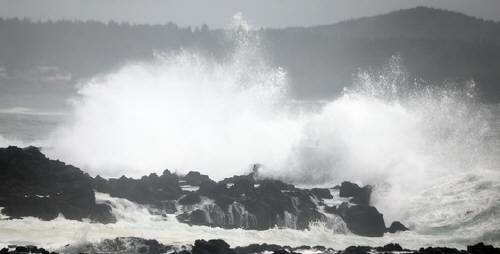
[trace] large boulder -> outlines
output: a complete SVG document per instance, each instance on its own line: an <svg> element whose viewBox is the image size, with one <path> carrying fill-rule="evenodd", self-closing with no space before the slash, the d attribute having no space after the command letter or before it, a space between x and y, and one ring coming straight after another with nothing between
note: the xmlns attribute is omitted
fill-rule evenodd
<svg viewBox="0 0 500 254"><path fill-rule="evenodd" d="M90 177L77 168L58 161L48 159L35 147L28 147L23 149L16 147L0 148L0 202L0 206L5 207L1 212L10 217L22 217L31 216L46 220L54 219L60 214L69 219L80 220L84 218L90 218L98 222L108 223L115 221L108 207L96 204L95 194L92 188Z"/></svg>
<svg viewBox="0 0 500 254"><path fill-rule="evenodd" d="M409 229L404 225L400 222L398 221L394 221L386 231L387 232L391 233L395 233L401 231L408 231Z"/></svg>
<svg viewBox="0 0 500 254"><path fill-rule="evenodd" d="M203 240L196 240L192 249L192 254L233 254L235 253L226 242L220 239L215 239L217 240L211 240L207 241Z"/></svg>
<svg viewBox="0 0 500 254"><path fill-rule="evenodd" d="M210 222L205 211L198 209L191 212L186 212L177 216L177 219L181 222L186 223L190 225L192 225L213 226Z"/></svg>
<svg viewBox="0 0 500 254"><path fill-rule="evenodd" d="M372 187L368 185L361 188L361 187L356 184L349 182L342 182L339 189L339 196L342 197L349 197L353 198L349 201L356 204L365 205L369 205L371 192L372 192Z"/></svg>
<svg viewBox="0 0 500 254"><path fill-rule="evenodd" d="M500 254L500 248L496 248L491 245L485 245L485 244L481 242L479 243L471 246L467 246L467 251L472 254Z"/></svg>
<svg viewBox="0 0 500 254"><path fill-rule="evenodd" d="M386 229L384 220L382 214L374 207L366 205L357 205L349 206L345 203L336 210L337 214L342 217L346 224L349 230L354 233L359 235L373 237L382 237Z"/></svg>

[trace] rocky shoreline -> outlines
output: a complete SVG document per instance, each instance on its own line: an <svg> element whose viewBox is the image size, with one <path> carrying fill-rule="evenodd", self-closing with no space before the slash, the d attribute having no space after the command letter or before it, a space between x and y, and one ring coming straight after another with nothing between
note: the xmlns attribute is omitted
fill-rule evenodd
<svg viewBox="0 0 500 254"><path fill-rule="evenodd" d="M153 174L137 179L125 177L106 179L99 176L92 177L75 167L56 160L50 160L35 147L20 148L16 147L0 148L0 196L1 213L10 218L36 217L45 220L53 220L61 214L67 219L76 220L89 220L95 223L113 223L117 221L112 212L112 203L97 203L94 192L106 193L113 197L127 199L133 202L149 207L151 211L165 216L174 215L182 223L231 229L236 228L256 230L264 230L277 227L302 230L308 228L311 223L322 222L330 226L333 232L339 230L343 233L352 233L363 236L379 237L385 234L408 230L404 225L396 221L387 228L382 214L374 207L370 205L371 186L361 187L354 183L346 182L331 188L321 188L303 189L276 179L261 178L258 174L258 165L255 165L249 174L230 177L218 182L211 179L207 176L193 171L185 175L178 175L165 170L162 175Z"/></svg>
<svg viewBox="0 0 500 254"><path fill-rule="evenodd" d="M92 254L103 253L129 253L152 254L170 253L189 254L251 254L255 253L284 254L305 253L326 254L346 254L391 253L440 254L500 254L500 249L483 243L467 246L467 250L460 250L455 248L441 247L428 247L415 250L406 249L396 243L391 243L384 246L377 247L363 246L350 246L342 250L337 250L323 246L300 246L294 247L269 244L253 244L245 246L232 247L224 241L219 239L209 240L196 240L192 245L180 246L166 245L154 240L150 240L134 237L121 237L113 239L107 239L100 242L92 244L68 245L59 250L50 252L44 249L33 246L17 246L13 245L0 249L0 254L15 253L38 253L42 254L75 253L81 254L86 253Z"/></svg>

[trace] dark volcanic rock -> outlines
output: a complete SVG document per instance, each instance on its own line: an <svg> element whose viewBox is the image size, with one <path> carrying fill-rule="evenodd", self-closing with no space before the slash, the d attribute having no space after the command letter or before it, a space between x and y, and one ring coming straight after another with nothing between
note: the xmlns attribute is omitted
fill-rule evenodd
<svg viewBox="0 0 500 254"><path fill-rule="evenodd" d="M119 237L114 239L106 239L96 243L92 244L78 244L74 246L69 245L65 247L62 251L64 253L130 253L153 254L159 254L172 252L173 246L164 245L160 243L156 240L151 240L135 237Z"/></svg>
<svg viewBox="0 0 500 254"><path fill-rule="evenodd" d="M342 182L342 183L339 189L339 193L340 197L352 197L351 202L354 203L362 205L369 205L371 192L372 191L372 187L368 185L363 187L363 188L360 187L356 184L349 182Z"/></svg>
<svg viewBox="0 0 500 254"><path fill-rule="evenodd" d="M349 246L341 253L346 254L368 254L372 248L368 246Z"/></svg>
<svg viewBox="0 0 500 254"><path fill-rule="evenodd" d="M93 181L93 187L98 191L108 193L113 197L124 198L137 203L151 205L158 208L162 208L165 201L178 199L182 194L182 190L179 185L179 179L177 175L171 173L166 169L161 176L159 176L153 173L148 176L144 176L140 179L126 178L128 177L123 176L117 179L113 178L108 180L96 177Z"/></svg>
<svg viewBox="0 0 500 254"><path fill-rule="evenodd" d="M400 222L398 221L394 221L386 231L387 232L391 233L395 233L401 231L408 231L409 229Z"/></svg>
<svg viewBox="0 0 500 254"><path fill-rule="evenodd" d="M416 252L414 253L423 254L466 254L466 252L465 251L461 251L454 248L442 247L429 247L427 248L421 248Z"/></svg>
<svg viewBox="0 0 500 254"><path fill-rule="evenodd" d="M4 207L3 213L11 217L20 217L33 216L45 220L55 219L60 212L65 218L79 220L87 217L103 223L113 222L114 218L106 207L96 204L94 192L92 188L90 177L77 168L54 160L50 160L41 153L38 148L28 147L23 149L15 147L0 148L0 202L0 206Z"/></svg>
<svg viewBox="0 0 500 254"><path fill-rule="evenodd" d="M196 171L191 171L183 177L180 178L186 182L186 184L187 184L195 186L199 186L204 182L214 182L206 175L204 175Z"/></svg>
<svg viewBox="0 0 500 254"><path fill-rule="evenodd" d="M258 253L262 253L266 251L273 252L283 249L283 247L278 245L271 244L267 244L263 243L265 244L252 244L247 246L234 248L234 251L238 254Z"/></svg>
<svg viewBox="0 0 500 254"><path fill-rule="evenodd" d="M198 194L194 193L190 193L186 195L179 200L179 204L184 205L193 205L199 203L201 200L200 196Z"/></svg>
<svg viewBox="0 0 500 254"><path fill-rule="evenodd" d="M208 242L204 240L196 240L192 249L192 254L233 254L235 253L225 241L218 239L216 240L209 240Z"/></svg>
<svg viewBox="0 0 500 254"><path fill-rule="evenodd" d="M481 242L479 243L471 246L467 246L467 251L472 254L500 254L500 248L496 248L491 245L485 245L485 244Z"/></svg>
<svg viewBox="0 0 500 254"><path fill-rule="evenodd" d="M364 205L359 205L349 206L344 203L336 210L336 213L342 217L350 231L356 234L364 236L375 237L383 236L384 232L386 231L385 224L383 217L378 211L375 207Z"/></svg>
<svg viewBox="0 0 500 254"><path fill-rule="evenodd" d="M254 244L232 248L223 239L207 240L196 240L191 248L183 246L177 246L165 245L155 240L151 240L135 237L119 237L114 239L106 239L93 244L83 243L72 245L66 245L61 251L64 253L134 253L155 254L166 253L195 254L235 254L274 253L284 254L305 253L321 253L354 254L383 253L447 254L498 254L500 249L492 246L481 243L467 247L467 251L444 247L433 247L421 248L417 251L404 249L397 243L390 243L382 247L358 246L350 246L342 251L338 251L322 246L317 246L311 247L306 245L292 248L289 246L283 246L271 244ZM27 246L19 246L9 247L11 251L7 248L0 249L0 253L33 253L50 254L44 249L29 245Z"/></svg>
<svg viewBox="0 0 500 254"><path fill-rule="evenodd" d="M328 189L316 188L310 189L301 189L279 180L257 178L258 172L255 167L253 172L247 175L233 176L216 183L198 172L191 172L181 178L166 169L160 177L154 173L139 179L128 178L124 176L117 179L105 179L99 176L92 178L76 168L57 161L48 160L37 148L22 149L10 147L0 150L0 180L4 183L0 187L0 206L4 207L3 212L10 217L34 216L46 220L55 219L61 212L67 219L78 219L87 218L104 223L112 223L117 221L112 215L110 204L96 204L93 188L100 192L108 193L112 196L126 199L138 203L161 209L163 214L168 213L172 214L177 212L176 204L181 205L183 213L177 216L180 222L192 225L201 225L226 228L237 228L263 230L275 227L287 227L301 230L308 228L311 223L316 221L325 222L330 219L319 209L322 205L325 212L340 215L352 233L366 236L382 236L386 229L384 224L383 217L375 208L368 205L371 187L367 186L362 188L355 184L344 181L340 187L340 195L352 197L351 201L361 205L342 204L338 207L326 207L320 200L333 198ZM198 191L183 191L180 186L180 182L192 185L199 185ZM387 231L404 229L404 226L395 223Z"/></svg>
<svg viewBox="0 0 500 254"><path fill-rule="evenodd" d="M399 244L395 243L390 243L382 247L380 247L374 248L378 251L381 252L390 252L399 251L403 251L403 249Z"/></svg>
<svg viewBox="0 0 500 254"><path fill-rule="evenodd" d="M310 190L317 198L324 199L332 199L333 197L328 189L322 188L314 188Z"/></svg>
<svg viewBox="0 0 500 254"><path fill-rule="evenodd" d="M112 210L110 206L106 204L96 204L92 212L92 214L90 218L95 221L98 221L102 223L114 223L118 220L112 215L111 210Z"/></svg>
<svg viewBox="0 0 500 254"><path fill-rule="evenodd" d="M186 223L192 225L215 226L211 225L208 219L207 214L202 210L198 209L191 212L188 212L178 215L177 218L180 222Z"/></svg>

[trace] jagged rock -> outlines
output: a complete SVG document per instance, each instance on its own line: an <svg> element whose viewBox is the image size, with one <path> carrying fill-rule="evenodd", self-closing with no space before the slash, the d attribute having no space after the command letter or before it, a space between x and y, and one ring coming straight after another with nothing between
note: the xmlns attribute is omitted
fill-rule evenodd
<svg viewBox="0 0 500 254"><path fill-rule="evenodd" d="M299 254L292 251L288 251L285 249L280 249L275 251L274 250L273 254Z"/></svg>
<svg viewBox="0 0 500 254"><path fill-rule="evenodd" d="M77 168L54 160L50 160L35 147L28 147L23 149L16 147L0 148L0 202L0 206L5 207L2 211L5 215L16 218L20 217L33 216L45 220L55 219L60 213L67 219L80 220L84 218L91 218L99 222L107 223L113 220L113 215L103 207L95 203L95 194L92 188L90 177Z"/></svg>
<svg viewBox="0 0 500 254"><path fill-rule="evenodd" d="M339 206L335 213L342 217L346 224L349 230L354 233L359 235L373 237L378 237L382 236L386 230L383 215L379 213L375 207L364 205L360 205L348 206L345 202Z"/></svg>
<svg viewBox="0 0 500 254"><path fill-rule="evenodd" d="M98 221L105 224L111 223L115 223L117 221L115 217L112 215L111 210L112 210L110 206L106 204L97 204L94 208L92 212L91 219L95 221Z"/></svg>
<svg viewBox="0 0 500 254"><path fill-rule="evenodd" d="M454 248L442 247L429 247L427 248L421 248L415 253L422 254L465 254L465 251L461 251Z"/></svg>
<svg viewBox="0 0 500 254"><path fill-rule="evenodd" d="M346 254L368 254L371 250L372 248L368 246L349 246L341 253Z"/></svg>
<svg viewBox="0 0 500 254"><path fill-rule="evenodd" d="M352 197L351 202L356 204L365 205L369 205L371 192L372 190L371 186L367 185L362 188L360 187L356 184L349 182L342 182L341 186L339 188L339 196L342 197Z"/></svg>
<svg viewBox="0 0 500 254"><path fill-rule="evenodd" d="M191 171L183 177L182 178L186 183L187 184L195 186L199 186L204 182L214 182L206 175L204 175L196 171Z"/></svg>
<svg viewBox="0 0 500 254"><path fill-rule="evenodd" d="M190 193L180 199L179 202L179 204L184 205L193 205L198 203L201 202L201 199L199 195L195 193Z"/></svg>
<svg viewBox="0 0 500 254"><path fill-rule="evenodd" d="M314 249L321 251L325 251L326 249L326 247L322 245L315 245L317 246L313 246L313 250Z"/></svg>
<svg viewBox="0 0 500 254"><path fill-rule="evenodd" d="M271 244L267 244L263 243L265 244L252 244L247 246L241 247L237 247L233 250L238 254L258 253L270 252L274 252L284 248L283 247L278 245Z"/></svg>
<svg viewBox="0 0 500 254"><path fill-rule="evenodd" d="M82 243L74 245L68 245L63 249L62 253L131 253L152 254L171 253L173 248L172 246L164 245L160 243L156 240L151 240L135 237L119 237L112 239L105 239L97 243L89 244Z"/></svg>
<svg viewBox="0 0 500 254"><path fill-rule="evenodd" d="M198 209L191 212L188 212L178 215L177 218L180 222L183 222L192 225L200 225L209 226L210 224L209 219L208 221L207 214L202 210Z"/></svg>
<svg viewBox="0 0 500 254"><path fill-rule="evenodd" d="M162 209L163 213L177 213L176 204L183 206L184 213L177 216L179 221L193 225L202 225L227 228L238 228L264 230L277 226L299 229L307 229L311 222L328 220L326 216L319 209L316 199L328 199L332 197L328 189L315 188L310 190L297 188L280 180L266 179L258 179L256 170L250 174L230 177L216 183L198 172L191 172L182 178L166 170L159 176L154 173L136 180L123 176L117 179L105 179L99 176L92 178L74 167L68 166L61 162L48 160L37 148L20 149L12 147L0 150L0 180L6 183L0 186L0 203L4 208L4 213L12 217L35 216L46 220L55 219L61 212L67 219L78 219L87 218L104 223L112 223L117 220L112 216L110 204L96 204L93 189L124 199ZM382 215L374 208L365 204L352 206L346 203L336 207L323 206L326 212L340 215L352 233L368 236L382 236L385 229ZM351 202L368 203L371 189L368 185L362 188L354 184L345 182L339 187L342 195L353 195ZM199 186L197 191L185 192L180 187L180 181ZM201 204L202 197L208 201ZM190 207L200 203L199 207Z"/></svg>
<svg viewBox="0 0 500 254"><path fill-rule="evenodd" d="M226 242L220 239L216 239L218 240L209 240L208 242L204 240L196 240L192 249L192 254L233 254L235 253Z"/></svg>
<svg viewBox="0 0 500 254"><path fill-rule="evenodd" d="M242 195L251 196L255 193L255 183L252 179L246 178L242 178L234 181L232 186L229 189L230 195L237 197Z"/></svg>
<svg viewBox="0 0 500 254"><path fill-rule="evenodd" d="M467 246L467 251L472 254L500 254L500 248L496 248L491 245L485 245L485 244L481 242L471 246Z"/></svg>
<svg viewBox="0 0 500 254"><path fill-rule="evenodd" d="M399 251L397 252L403 251L403 249L399 244L395 243L389 243L389 244L382 246L384 247L380 247L374 248L379 252L394 252Z"/></svg>
<svg viewBox="0 0 500 254"><path fill-rule="evenodd" d="M150 205L161 209L165 200L175 200L182 196L182 189L180 188L178 176L165 169L161 177L153 173L148 176L144 176L140 179L126 178L128 177L123 176L118 179L114 178L106 180L102 178L95 178L93 181L93 187L98 191L108 193L113 197L124 198L137 203Z"/></svg>
<svg viewBox="0 0 500 254"><path fill-rule="evenodd" d="M391 233L395 233L401 231L408 231L409 229L400 222L398 221L394 221L386 231L387 232Z"/></svg>
<svg viewBox="0 0 500 254"><path fill-rule="evenodd" d="M29 253L29 249L26 247L22 246L18 246L17 248L16 246L15 252L20 253Z"/></svg>

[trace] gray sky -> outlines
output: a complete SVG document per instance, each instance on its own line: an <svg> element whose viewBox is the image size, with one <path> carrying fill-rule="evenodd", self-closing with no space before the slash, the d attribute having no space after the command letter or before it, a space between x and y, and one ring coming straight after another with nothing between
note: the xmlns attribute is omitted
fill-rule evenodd
<svg viewBox="0 0 500 254"><path fill-rule="evenodd" d="M64 19L71 19L109 21L109 20L126 21L133 23L166 23L171 21L182 26L198 26L205 23L212 27L224 27L235 13L242 12L244 17L255 27L309 26L313 25L333 23L347 19L384 13L394 10L414 7L420 5L442 8L461 12L474 16L492 20L500 21L500 0L0 0L0 17L28 17L35 20L44 20L49 18L53 20Z"/></svg>

